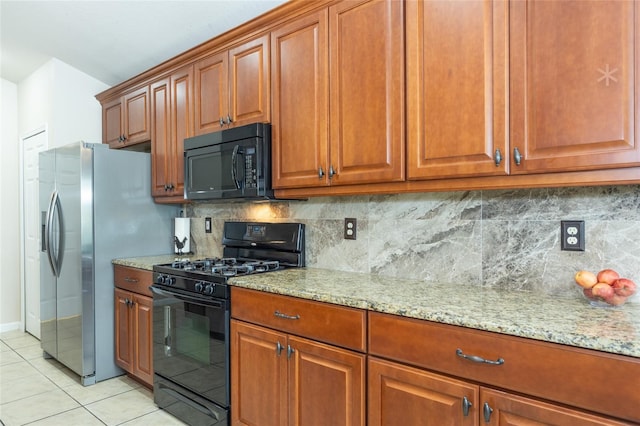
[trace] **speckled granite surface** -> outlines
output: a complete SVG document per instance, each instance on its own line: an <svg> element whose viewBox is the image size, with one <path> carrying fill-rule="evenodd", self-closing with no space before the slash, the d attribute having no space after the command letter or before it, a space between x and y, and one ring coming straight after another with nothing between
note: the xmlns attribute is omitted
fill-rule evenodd
<svg viewBox="0 0 640 426"><path fill-rule="evenodd" d="M232 278L230 282L237 286L387 313L490 331L602 351L640 357L640 305L631 303L619 308L598 308L590 306L577 291L562 298L528 292L487 289L475 286L427 283L423 281L391 278L376 275L307 268L301 268L249 276Z"/></svg>
<svg viewBox="0 0 640 426"><path fill-rule="evenodd" d="M522 291L486 288L456 284L428 283L424 281L385 277L373 274L346 272L312 268L301 268L248 276L231 278L230 283L236 286L398 315L507 334L579 347L632 356L640 358L640 304L629 303L619 308L596 308L589 305L576 291L561 297ZM153 265L172 261L176 256L169 255L113 260L115 264L151 270Z"/></svg>
<svg viewBox="0 0 640 426"><path fill-rule="evenodd" d="M179 256L171 254L163 255L133 258L115 259L111 262L114 264L136 268L147 270L152 270L153 265L158 264L164 264L172 262L176 259L183 258L189 258L189 256Z"/></svg>

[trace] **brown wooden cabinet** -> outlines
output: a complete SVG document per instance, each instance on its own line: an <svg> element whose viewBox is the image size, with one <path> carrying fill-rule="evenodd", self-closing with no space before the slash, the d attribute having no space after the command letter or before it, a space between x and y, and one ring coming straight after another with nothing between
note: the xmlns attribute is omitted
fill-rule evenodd
<svg viewBox="0 0 640 426"><path fill-rule="evenodd" d="M472 424L513 425L547 424L568 425L617 425L630 424L615 419L639 422L638 406L640 397L634 390L638 385L631 377L640 377L640 361L636 359L477 330L384 314L369 312L369 425L395 424L388 410L401 408L406 416L401 424L422 424L423 418L443 418L449 421L435 424ZM616 398L611 398L611 389L616 389ZM466 406L470 414L464 415Z"/></svg>
<svg viewBox="0 0 640 426"><path fill-rule="evenodd" d="M622 422L590 414L580 411L532 399L493 389L480 387L480 400L483 405L479 408L480 414L480 424L492 426L523 426L549 424L560 426L597 426L614 425L621 426L630 424L626 422Z"/></svg>
<svg viewBox="0 0 640 426"><path fill-rule="evenodd" d="M585 425L584 426L624 425L625 423L580 411L493 389L423 370L384 360L371 357L368 364L369 380L369 413L368 422L369 426L390 425L411 425L415 424L434 425L491 425L495 426L518 425L524 426L550 424L561 426Z"/></svg>
<svg viewBox="0 0 640 426"><path fill-rule="evenodd" d="M123 148L140 143L149 141L151 137L150 120L149 88L147 85L127 93L113 100L103 103L102 109L103 129L103 143L107 143L112 148Z"/></svg>
<svg viewBox="0 0 640 426"><path fill-rule="evenodd" d="M506 175L509 169L506 125L508 118L507 84L508 72L507 48L508 38L508 2L500 0L477 2L441 1L411 1L406 3L407 85L407 144L408 158L407 179L428 179L469 176Z"/></svg>
<svg viewBox="0 0 640 426"><path fill-rule="evenodd" d="M184 202L184 170L183 143L184 139L193 136L194 119L193 104L193 66L186 66L157 81L153 82L150 86L152 108L152 196L159 202Z"/></svg>
<svg viewBox="0 0 640 426"><path fill-rule="evenodd" d="M515 1L509 2L497 0L488 2L420 1L407 3L407 19L408 179L423 179L574 171L636 166L640 164L640 146L638 142L638 51L638 2Z"/></svg>
<svg viewBox="0 0 640 426"><path fill-rule="evenodd" d="M364 340L364 312L357 310L283 296L272 295L233 287L232 292L231 355L231 385L232 425L326 425L329 418L332 425L365 425L365 354L297 335L292 332L314 336L326 341L347 341L349 346L362 347ZM339 328L326 328L330 324Z"/></svg>
<svg viewBox="0 0 640 426"><path fill-rule="evenodd" d="M478 386L459 380L376 358L370 357L368 363L368 422L369 426L388 425L447 425L474 426L478 424L476 403L480 400Z"/></svg>
<svg viewBox="0 0 640 426"><path fill-rule="evenodd" d="M371 1L342 2L289 23L272 32L273 102L274 106L273 155L273 184L275 188L288 188L400 181L404 180L404 6L401 1Z"/></svg>
<svg viewBox="0 0 640 426"><path fill-rule="evenodd" d="M195 134L197 135L219 130L224 127L236 126L256 122L269 122L270 112L269 35L266 34L197 61L194 66L195 102Z"/></svg>
<svg viewBox="0 0 640 426"><path fill-rule="evenodd" d="M116 363L132 376L150 387L153 385L152 329L152 324L153 301L147 288L152 282L152 275L150 271L145 271L116 265L115 270L115 317Z"/></svg>
<svg viewBox="0 0 640 426"><path fill-rule="evenodd" d="M566 1L512 1L510 5L510 114L511 174L597 169L636 166L640 164L639 126L640 58L640 3L635 1L584 2Z"/></svg>

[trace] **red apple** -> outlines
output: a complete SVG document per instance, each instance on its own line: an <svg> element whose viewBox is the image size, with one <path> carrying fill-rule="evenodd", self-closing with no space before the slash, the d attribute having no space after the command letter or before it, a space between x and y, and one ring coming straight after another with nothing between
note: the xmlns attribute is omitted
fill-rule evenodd
<svg viewBox="0 0 640 426"><path fill-rule="evenodd" d="M586 289L590 289L598 282L597 278L595 274L589 271L581 270L576 273L574 278L577 284Z"/></svg>
<svg viewBox="0 0 640 426"><path fill-rule="evenodd" d="M624 304L626 302L627 298L626 296L621 296L614 293L613 296L610 297L606 299L605 300L606 303L613 306L620 306Z"/></svg>
<svg viewBox="0 0 640 426"><path fill-rule="evenodd" d="M610 285L616 280L620 278L619 274L615 271L611 269L605 269L600 271L597 275L597 279L598 283L606 283Z"/></svg>
<svg viewBox="0 0 640 426"><path fill-rule="evenodd" d="M632 280L624 278L619 278L613 282L612 287L616 295L627 297L633 295L636 290L636 284Z"/></svg>
<svg viewBox="0 0 640 426"><path fill-rule="evenodd" d="M604 282L600 282L591 288L593 296L599 297L603 299L607 299L612 297L615 294L612 286Z"/></svg>
<svg viewBox="0 0 640 426"><path fill-rule="evenodd" d="M597 300L597 297L593 295L592 288L583 288L583 292L584 296L588 298L590 300Z"/></svg>

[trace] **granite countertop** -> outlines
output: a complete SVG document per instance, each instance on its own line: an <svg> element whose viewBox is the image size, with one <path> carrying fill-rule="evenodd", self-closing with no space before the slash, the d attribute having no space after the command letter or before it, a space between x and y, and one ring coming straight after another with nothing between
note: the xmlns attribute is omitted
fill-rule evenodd
<svg viewBox="0 0 640 426"><path fill-rule="evenodd" d="M618 308L598 308L590 306L580 295L578 291L559 297L528 292L499 290L459 284L428 283L421 280L400 279L375 275L310 268L293 268L275 272L231 278L229 282L235 286L403 316L461 326L624 355L640 358L640 304L630 303ZM151 270L154 264L171 262L176 255L113 260L115 264Z"/></svg>

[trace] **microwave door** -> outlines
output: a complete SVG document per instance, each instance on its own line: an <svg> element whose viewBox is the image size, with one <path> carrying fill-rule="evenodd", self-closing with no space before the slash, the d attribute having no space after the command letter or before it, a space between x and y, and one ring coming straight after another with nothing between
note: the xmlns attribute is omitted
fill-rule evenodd
<svg viewBox="0 0 640 426"><path fill-rule="evenodd" d="M241 177L245 174L240 162L243 156L238 152L234 153L234 148L227 145L218 145L191 150L185 156L188 173L186 177L186 190L190 199L233 198L241 197L243 194Z"/></svg>

